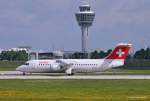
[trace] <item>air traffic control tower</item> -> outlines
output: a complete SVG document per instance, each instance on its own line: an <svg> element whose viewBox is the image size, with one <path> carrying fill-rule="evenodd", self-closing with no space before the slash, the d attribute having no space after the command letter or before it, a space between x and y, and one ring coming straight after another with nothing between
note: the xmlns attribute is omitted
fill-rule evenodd
<svg viewBox="0 0 150 101"><path fill-rule="evenodd" d="M75 14L76 18L76 19L78 23L81 28L82 36L82 40L81 38L82 42L82 51L83 53L87 53L88 51L87 52L88 48L88 41L87 43L88 39L89 30L88 32L90 25L91 27L95 17L95 14L91 9L90 5L88 4L83 5L79 6L80 11Z"/></svg>

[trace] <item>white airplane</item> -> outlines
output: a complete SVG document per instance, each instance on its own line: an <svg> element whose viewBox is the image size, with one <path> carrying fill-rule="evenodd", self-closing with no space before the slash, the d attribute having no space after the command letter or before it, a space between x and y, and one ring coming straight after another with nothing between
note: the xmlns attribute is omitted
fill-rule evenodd
<svg viewBox="0 0 150 101"><path fill-rule="evenodd" d="M131 44L123 43L121 43L116 46L116 47L106 58L102 59L64 59L46 60L32 60L28 61L23 65L20 66L15 70L23 72L23 75L25 75L25 73L66 73L68 75L73 75L74 73L81 72L79 73L86 72L100 72L105 71L112 68L122 66L124 65L124 61L126 58L128 54L130 47L131 49Z"/></svg>

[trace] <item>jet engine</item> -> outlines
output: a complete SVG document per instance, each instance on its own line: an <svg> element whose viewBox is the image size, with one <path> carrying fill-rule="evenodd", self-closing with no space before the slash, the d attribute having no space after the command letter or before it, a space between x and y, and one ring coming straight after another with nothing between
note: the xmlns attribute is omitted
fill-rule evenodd
<svg viewBox="0 0 150 101"><path fill-rule="evenodd" d="M59 71L63 70L63 66L59 65L61 64L55 63L57 64L53 64L51 67L52 70L55 71Z"/></svg>
<svg viewBox="0 0 150 101"><path fill-rule="evenodd" d="M54 63L51 67L51 70L56 71L63 71L67 70L71 65L72 67L72 64L69 64L65 62L62 60L56 60L55 65Z"/></svg>

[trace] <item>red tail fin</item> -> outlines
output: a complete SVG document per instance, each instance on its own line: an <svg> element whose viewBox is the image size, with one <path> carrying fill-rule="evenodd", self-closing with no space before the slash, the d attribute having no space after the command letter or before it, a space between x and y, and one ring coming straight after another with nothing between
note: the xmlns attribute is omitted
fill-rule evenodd
<svg viewBox="0 0 150 101"><path fill-rule="evenodd" d="M130 48L131 48L132 45L130 44L125 43L122 43L118 44L116 48L105 58L108 59L126 59L127 56Z"/></svg>

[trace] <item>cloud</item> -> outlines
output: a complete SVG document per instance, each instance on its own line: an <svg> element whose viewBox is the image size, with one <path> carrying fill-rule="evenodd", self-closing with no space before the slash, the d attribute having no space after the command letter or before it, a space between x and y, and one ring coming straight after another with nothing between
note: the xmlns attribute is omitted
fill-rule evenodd
<svg viewBox="0 0 150 101"><path fill-rule="evenodd" d="M95 9L96 14L96 18L93 25L94 25L91 29L91 47L93 48L102 47L106 49L119 42L131 42L135 47L133 48L137 49L140 47L145 46L149 47L148 43L149 41L145 38L149 35L150 31L148 27L149 25L150 27L150 20L148 20L150 16L149 10L150 8L149 3L150 5L150 1L148 0L104 0L99 1L97 0L97 1L94 5L93 9ZM95 45L95 43L99 43L99 45ZM146 39L145 40L145 41L142 40Z"/></svg>
<svg viewBox="0 0 150 101"><path fill-rule="evenodd" d="M17 46L21 44L27 44L37 48L48 49L53 43L57 47L63 47L67 50L80 50L81 45L81 34L80 29L76 22L74 13L78 11L78 6L81 4L81 0L10 0L0 0L0 34L3 39L4 40L0 40L0 46L4 47L8 47ZM148 47L150 41L147 38L150 32L149 28L150 24L150 15L149 11L150 7L150 0L90 0L90 5L91 3L92 8L96 13L96 17L92 27L90 29L90 38L91 48L95 48L101 47L106 49L121 41L129 42L133 42L136 46L136 48L142 47L142 45L147 45ZM141 42L145 37L145 42L143 43ZM9 41L6 40L9 39Z"/></svg>
<svg viewBox="0 0 150 101"><path fill-rule="evenodd" d="M111 1L105 8L108 10L102 13L100 12L97 13L97 17L96 22L98 23L96 23L97 25L96 26L100 25L101 29L107 28L108 29L113 29L119 26L125 27L129 28L128 27L136 26L137 27L141 27L141 28L146 25L149 25L150 20L149 22L148 17L149 19L150 15L148 8L149 10L150 8L148 4L150 4L150 2L147 0L125 0L117 1L119 0L114 0L113 3Z"/></svg>

